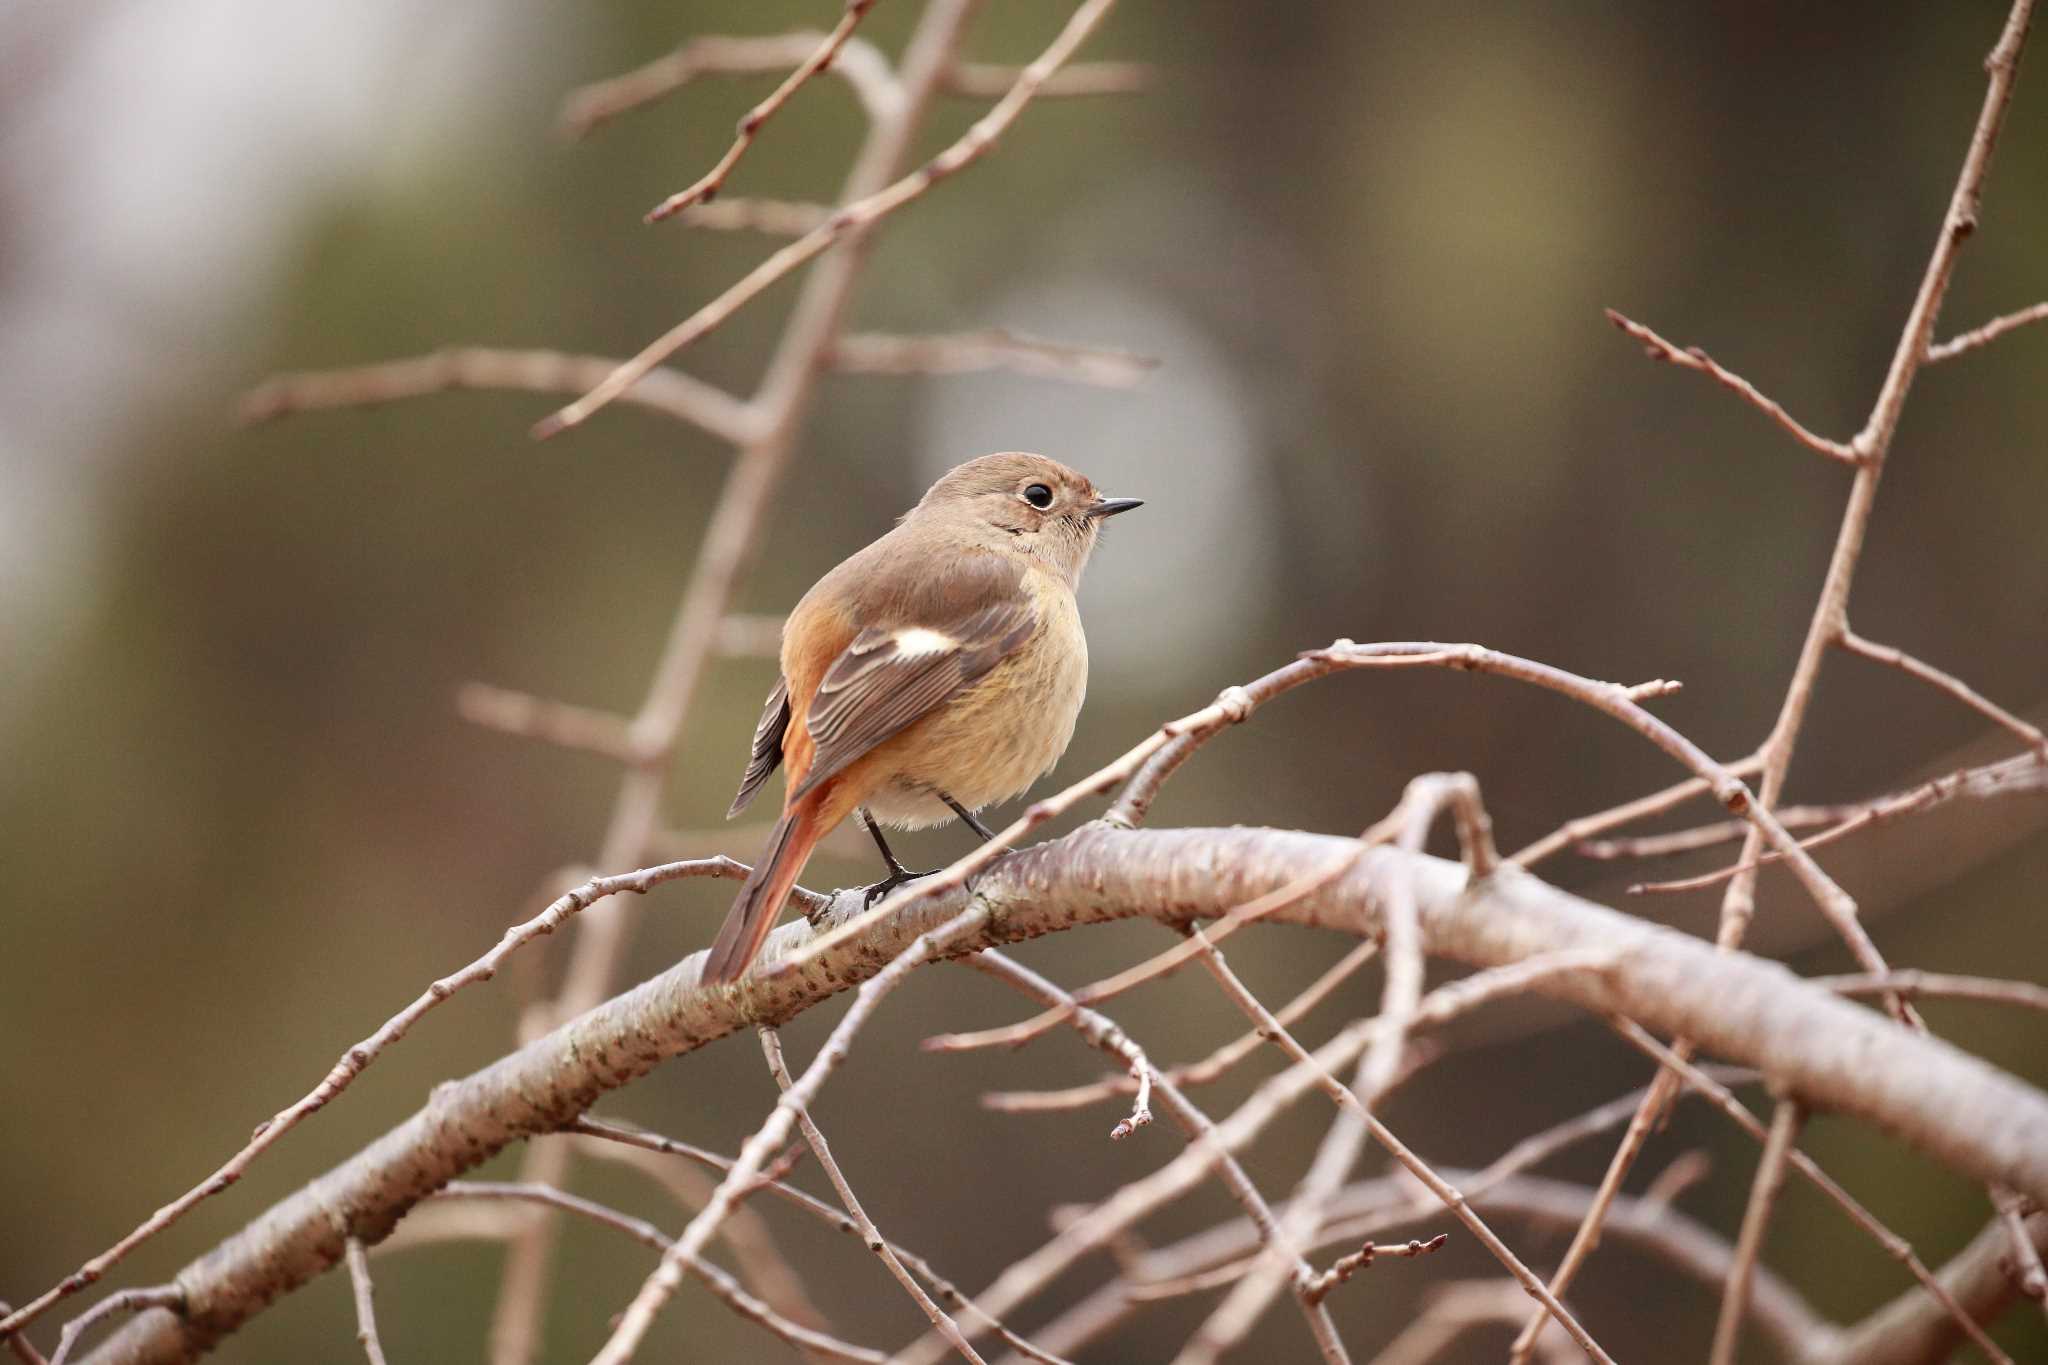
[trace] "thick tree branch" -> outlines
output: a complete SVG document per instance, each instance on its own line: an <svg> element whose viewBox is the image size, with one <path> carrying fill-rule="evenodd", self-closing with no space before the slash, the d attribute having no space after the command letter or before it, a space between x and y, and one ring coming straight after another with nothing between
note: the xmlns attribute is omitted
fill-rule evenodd
<svg viewBox="0 0 2048 1365"><path fill-rule="evenodd" d="M100 1362L190 1360L274 1300L336 1264L349 1235L378 1242L421 1197L520 1138L565 1129L597 1099L672 1057L759 1022L779 1023L856 983L975 900L988 909L987 928L955 945L960 951L1138 914L1172 922L1215 915L1336 856L1349 841L1298 832L1252 829L1122 831L1098 825L998 861L974 889L911 903L793 970L710 990L698 986L698 954L477 1073L440 1087L424 1109L346 1162L283 1201L178 1276L186 1311L153 1310L135 1319L92 1357ZM1398 877L1412 882L1426 952L1483 966L1576 948L1614 952L1611 967L1548 977L1539 989L1593 1011L1627 1015L1660 1032L1690 1034L1713 1053L1754 1066L1805 1106L1869 1120L1972 1179L2002 1181L2038 1201L2048 1201L2048 1096L1944 1042L1910 1032L1768 962L1730 952L1577 898L1508 867L1468 892L1462 865L1382 847L1369 851L1341 878L1290 906L1275 918L1357 935L1378 931L1378 907ZM822 932L798 921L770 938L767 959L791 959ZM823 917L824 929L861 913L861 894L849 891Z"/></svg>

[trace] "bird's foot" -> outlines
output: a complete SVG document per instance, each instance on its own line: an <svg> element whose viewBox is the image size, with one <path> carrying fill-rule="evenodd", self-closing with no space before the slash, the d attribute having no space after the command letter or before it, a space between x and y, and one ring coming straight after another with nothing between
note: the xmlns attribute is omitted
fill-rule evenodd
<svg viewBox="0 0 2048 1365"><path fill-rule="evenodd" d="M865 891L864 909L870 908L900 885L931 875L939 869L930 869L923 871L911 871L896 864L889 876L867 887Z"/></svg>

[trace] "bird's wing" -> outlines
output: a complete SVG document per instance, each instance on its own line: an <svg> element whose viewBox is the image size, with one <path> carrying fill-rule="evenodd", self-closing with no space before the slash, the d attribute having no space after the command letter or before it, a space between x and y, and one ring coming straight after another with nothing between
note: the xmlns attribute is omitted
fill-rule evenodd
<svg viewBox="0 0 2048 1365"><path fill-rule="evenodd" d="M987 673L1029 639L1038 623L1028 598L1016 593L942 625L872 627L862 630L831 664L807 707L805 726L816 751L800 785L787 798L793 802Z"/></svg>
<svg viewBox="0 0 2048 1365"><path fill-rule="evenodd" d="M790 718L787 680L779 674L776 683L768 697L752 740L750 758L737 794L727 813L729 820L749 804L770 775L783 762L782 743Z"/></svg>

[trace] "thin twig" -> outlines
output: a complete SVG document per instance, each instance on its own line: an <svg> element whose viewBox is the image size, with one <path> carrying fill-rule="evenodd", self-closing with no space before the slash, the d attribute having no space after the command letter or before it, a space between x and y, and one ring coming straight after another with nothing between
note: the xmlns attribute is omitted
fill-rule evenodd
<svg viewBox="0 0 2048 1365"><path fill-rule="evenodd" d="M717 641L718 652L730 656L774 659L779 656L784 618L780 616L733 613L723 617L719 623Z"/></svg>
<svg viewBox="0 0 2048 1365"><path fill-rule="evenodd" d="M481 727L516 736L535 739L562 747L597 754L631 766L642 760L633 743L630 719L614 713L566 703L480 682L463 683L456 695L456 713L464 720Z"/></svg>
<svg viewBox="0 0 2048 1365"><path fill-rule="evenodd" d="M1475 645L1450 645L1434 642L1398 642L1358 645L1342 640L1328 650L1309 655L1360 667L1446 666L1502 676L1561 693L1616 718L1707 782L1720 803L1752 824L1759 836L1783 854L1798 880L1865 969L1874 972L1887 970L1882 957L1859 922L1856 903L1801 847L1743 782L1678 731L1640 705L1625 687L1573 674L1559 668ZM1904 1016L1906 1008L1893 1002L1894 1011Z"/></svg>
<svg viewBox="0 0 2048 1365"><path fill-rule="evenodd" d="M1740 840L1751 827L1745 821L1727 820L1654 835L1583 840L1571 846L1575 855L1597 861L1615 861L1666 857L1715 847ZM1792 832L1836 823L1861 813L1869 803L1784 807L1776 812L1780 822Z"/></svg>
<svg viewBox="0 0 2048 1365"><path fill-rule="evenodd" d="M641 1153L679 1156L715 1171L730 1172L735 1161L700 1147L641 1129L621 1126L585 1116L564 1131L584 1136L592 1147L622 1147ZM925 1280L942 1303L980 1323L985 1329L995 1333L1020 1354L1043 1365L1066 1365L1058 1357L1048 1354L985 1313L923 1257L892 1240L888 1248ZM755 1179L758 1187L849 1237L861 1239L863 1230L844 1212L778 1178L768 1178L765 1173Z"/></svg>
<svg viewBox="0 0 2048 1365"><path fill-rule="evenodd" d="M1104 61L1073 64L1055 73L1042 85L1039 98L1104 96L1142 93L1155 82L1155 69L1141 63ZM941 93L961 98L978 99L997 99L1013 86L1021 73L1016 66L962 61L954 64L942 78Z"/></svg>
<svg viewBox="0 0 2048 1365"><path fill-rule="evenodd" d="M429 1201L507 1201L532 1204L573 1214L596 1224L612 1228L665 1255L671 1253L675 1243L651 1223L602 1204L551 1187L517 1182L471 1182L457 1181L430 1195ZM720 1268L698 1257L689 1257L683 1267L737 1314L758 1324L794 1347L836 1358L878 1365L888 1359L885 1352L852 1344L790 1320L752 1294Z"/></svg>
<svg viewBox="0 0 2048 1365"><path fill-rule="evenodd" d="M64 1365L82 1335L103 1318L124 1313L134 1313L153 1308L180 1309L184 1302L184 1292L175 1283L151 1287L128 1289L112 1294L65 1324L60 1333L58 1346L50 1358L50 1365Z"/></svg>
<svg viewBox="0 0 2048 1365"><path fill-rule="evenodd" d="M1667 811L1688 801L1709 794L1710 784L1700 778L1689 778L1652 793L1587 816L1577 817L1511 855L1509 860L1526 869L1561 851L1606 832ZM1759 752L1723 765L1731 775L1746 779L1762 769L1762 756Z"/></svg>
<svg viewBox="0 0 2048 1365"><path fill-rule="evenodd" d="M1296 903L1344 875L1367 848L1384 836L1368 829L1353 849L1270 893L1239 905L1217 920L1205 936L1188 939L1114 975L1067 993L1072 1004L1061 1003L1021 1023L977 1031L935 1035L924 1040L924 1050L950 1052L995 1047L1016 1047L1042 1036L1066 1020L1077 1006L1104 1002L1179 968L1241 928Z"/></svg>
<svg viewBox="0 0 2048 1365"><path fill-rule="evenodd" d="M2042 302L2003 316L1942 343L1932 344L1926 349L1925 357L1926 363L1937 363L1982 346L2010 331L2048 318L2048 302Z"/></svg>
<svg viewBox="0 0 2048 1365"><path fill-rule="evenodd" d="M1853 466L1861 459L1851 445L1815 434L1791 416L1782 405L1765 395L1747 380L1723 367L1698 346L1680 348L1647 327L1610 308L1604 311L1608 320L1619 329L1642 344L1650 357L1704 373L1761 411L1802 444L1832 460Z"/></svg>
<svg viewBox="0 0 2048 1365"><path fill-rule="evenodd" d="M371 406L457 390L521 391L547 394L582 393L617 369L621 362L608 358L547 351L453 346L424 355L357 367L283 374L268 379L241 397L236 414L245 425L266 422L286 415L330 408ZM680 371L652 366L619 394L621 400L679 420L736 443L749 440L760 419L750 404Z"/></svg>
<svg viewBox="0 0 2048 1365"><path fill-rule="evenodd" d="M860 987L855 1000L803 1076L784 1092L766 1121L744 1145L737 1160L712 1197L667 1252L631 1302L592 1365L621 1365L630 1360L654 1318L677 1290L685 1263L699 1256L728 1210L752 1185L754 1178L787 1136L797 1114L807 1106L848 1051L853 1038L879 1004L917 965L984 923L989 916L985 905L975 905L918 938Z"/></svg>
<svg viewBox="0 0 2048 1365"><path fill-rule="evenodd" d="M1710 1353L1710 1365L1734 1365L1762 1244L1784 1180L1786 1162L1804 1120L1804 1111L1796 1100L1780 1099L1775 1109L1735 1248L1734 1260L1728 1275Z"/></svg>
<svg viewBox="0 0 2048 1365"><path fill-rule="evenodd" d="M370 1365L386 1365L386 1359L379 1336L374 1307L374 1287L364 1246L360 1239L351 1236L346 1243L346 1259L352 1284L354 1305L357 1322L357 1339Z"/></svg>
<svg viewBox="0 0 2048 1365"><path fill-rule="evenodd" d="M1953 1357L1963 1337L1947 1307L1916 1285L1861 1320L1833 1334L1833 1340L1799 1355L1802 1365L1920 1365ZM1938 1277L1957 1303L1977 1322L1994 1322L2019 1291L2011 1272L2010 1230L2001 1218L1993 1218L1961 1252L1944 1264ZM2048 1213L2037 1213L2027 1218L2025 1228L2038 1251L2048 1241Z"/></svg>
<svg viewBox="0 0 2048 1365"><path fill-rule="evenodd" d="M1214 1122L1170 1081L1159 1078L1160 1094L1169 1114L1188 1137L1191 1146L1211 1151L1220 1179L1244 1211L1263 1245L1304 1277L1311 1272L1301 1249L1291 1241L1285 1221L1278 1219L1245 1170L1224 1143ZM1150 1071L1149 1062L1118 1025L1098 1012L1076 1004L1066 1014L1078 1032L1100 1050L1128 1061L1131 1066ZM987 949L966 960L972 965L1040 1001L1064 1004L1065 993L1052 982L1005 955ZM1323 1360L1338 1365L1349 1359L1330 1317L1318 1302L1302 1301L1301 1308Z"/></svg>
<svg viewBox="0 0 2048 1365"><path fill-rule="evenodd" d="M1880 976L1845 975L1810 978L1811 983L1845 995L1865 995L1894 992L1907 998L1928 997L1960 999L2016 1006L2048 1012L2048 987L2030 982L1903 969Z"/></svg>
<svg viewBox="0 0 2048 1365"><path fill-rule="evenodd" d="M684 190L671 195L645 216L648 222L658 221L715 197L739 161L750 148L764 125L781 110L798 89L831 65L876 0L847 0L840 20L811 53L767 98L755 106L740 120L733 143L712 169Z"/></svg>
<svg viewBox="0 0 2048 1365"><path fill-rule="evenodd" d="M1069 1110L1131 1093L1134 1087L1130 1077L1115 1075L1087 1085L1056 1091L990 1092L982 1097L984 1107L1000 1112L1019 1113ZM1274 1015L1283 1025L1292 1025L1378 953L1377 940L1365 939L1357 944L1312 983ZM1161 1073L1183 1087L1215 1082L1266 1041L1255 1027L1194 1063L1170 1068Z"/></svg>
<svg viewBox="0 0 2048 1365"><path fill-rule="evenodd" d="M840 328L869 253L873 234L857 226L805 281L752 402L760 419L728 470L633 727L635 748L651 757L623 775L596 862L611 867L643 863L660 831L665 791L684 723L721 637L724 620L760 542L822 375L822 354ZM910 158L941 72L954 60L976 0L931 0L903 51L897 83L901 96L887 117L874 117L841 192L847 200L862 200L886 186ZM491 1340L492 1365L527 1365L537 1349L554 1220L543 1219L509 1251ZM592 1009L609 994L627 951L630 919L599 914L581 921L553 1012L566 1018ZM563 1143L531 1145L520 1170L525 1179L559 1186L570 1154ZM840 68L850 71L862 47L850 42L840 53Z"/></svg>
<svg viewBox="0 0 2048 1365"><path fill-rule="evenodd" d="M1378 1032L1364 1054L1339 1115L1327 1131L1309 1170L1289 1201L1278 1245L1313 1244L1324 1217L1327 1202L1346 1181L1373 1124L1367 1107L1389 1088L1421 1001L1424 969L1414 887L1404 880L1384 902L1382 918L1387 967ZM1454 809L1469 868L1477 878L1491 873L1495 862L1490 821L1479 802L1476 781L1468 774L1427 774L1410 782L1398 807L1381 826L1393 826L1402 848L1419 852L1437 815L1448 806ZM1288 1263L1270 1247L1199 1329L1178 1357L1184 1365L1210 1365L1244 1338L1287 1277ZM1263 1032L1297 1058L1308 1055L1298 1044L1288 1047L1286 1030L1229 967L1199 927L1190 927L1189 935L1228 998ZM1322 1295L1309 1294L1315 1279L1295 1270L1294 1292L1305 1303L1320 1303Z"/></svg>
<svg viewBox="0 0 2048 1365"><path fill-rule="evenodd" d="M2031 752L1948 773L1911 788L1865 801L1840 805L1783 807L1775 812L1787 830L1838 824L1878 810L1880 817L1927 809L1955 797L1990 799L2048 792L2048 761ZM1742 838L1749 828L1745 822L1728 821L1657 835L1620 839L1588 840L1574 847L1580 855L1600 860L1659 857L1718 846Z"/></svg>
<svg viewBox="0 0 2048 1365"><path fill-rule="evenodd" d="M833 1186L849 1216L855 1221L865 1246L876 1255L928 1319L966 1360L981 1361L950 1316L935 1302L892 1250L860 1203L849 1181L833 1157L826 1139L801 1100L795 1106L795 1116L805 1140ZM778 1032L764 1025L759 1031L764 1057L779 1090L786 1094L794 1087L783 1053Z"/></svg>
<svg viewBox="0 0 2048 1365"><path fill-rule="evenodd" d="M4 1337L6 1346L18 1365L49 1365L46 1359L25 1334L17 1332ZM11 1305L4 1300L0 1300L0 1318L7 1318L13 1311Z"/></svg>
<svg viewBox="0 0 2048 1365"><path fill-rule="evenodd" d="M1821 589L1775 722L1760 750L1764 759L1756 797L1765 810L1778 806L1827 653L1849 634L1848 603L1881 479L1910 389L1930 349L1940 308L1950 285L1960 246L1976 230L1991 156L2009 108L2017 66L2031 17L2032 0L2014 0L2002 31L1984 65L1988 77L1980 110L1930 257L1869 416L1849 446L1859 461ZM1723 894L1716 943L1728 952L1740 947L1756 909L1757 870L1738 871ZM1757 863L1767 832L1760 828L1745 838L1737 864ZM1889 1007L1915 1032L1925 1029L1911 1009L1889 996ZM1990 1197L2002 1207L2011 1194L1994 1184ZM1668 1097L1668 1087L1653 1087L1652 1102L1661 1105ZM1798 857L1777 840L1770 841L1798 867ZM1689 1049L1683 1041L1673 1054L1682 1056Z"/></svg>
<svg viewBox="0 0 2048 1365"><path fill-rule="evenodd" d="M1356 1251L1339 1258L1327 1269L1316 1276L1304 1289L1304 1293L1314 1300L1319 1301L1340 1285L1347 1282L1360 1270L1370 1267L1380 1257L1415 1259L1440 1249L1448 1242L1448 1233L1440 1233L1427 1240L1412 1239L1404 1244L1379 1246L1369 1239Z"/></svg>
<svg viewBox="0 0 2048 1365"><path fill-rule="evenodd" d="M1103 1285L1043 1329L1042 1338L1072 1352L1114 1328L1135 1306L1230 1285L1248 1269L1259 1245L1255 1231L1239 1218L1143 1254L1120 1278ZM1645 1195L1617 1199L1610 1218L1610 1233L1711 1288L1724 1283L1734 1250L1717 1233ZM1414 1198L1415 1183L1402 1173L1355 1182L1334 1196L1321 1240L1324 1247L1352 1245L1365 1238L1383 1239L1418 1220L1439 1217L1442 1209L1432 1197ZM1576 1226L1593 1192L1584 1186L1541 1177L1513 1176L1482 1187L1482 1173L1439 1167L1440 1172L1492 1216L1524 1219L1547 1225ZM1795 1292L1766 1267L1758 1267L1752 1314L1790 1360L1830 1343L1833 1334ZM1527 1304L1518 1287L1499 1280L1491 1281L1514 1296L1516 1318Z"/></svg>
<svg viewBox="0 0 2048 1365"><path fill-rule="evenodd" d="M830 205L824 204L753 197L722 197L714 202L697 204L681 213L681 226L722 231L751 231L773 236L799 237L818 228L828 221L834 211Z"/></svg>
<svg viewBox="0 0 2048 1365"><path fill-rule="evenodd" d="M1018 117L1048 76L1067 60L1106 15L1115 0L1083 0L1050 46L1021 73L1018 80L998 103L964 135L916 171L840 209L827 224L777 251L717 298L655 340L583 396L536 425L533 434L542 440L587 420L669 356L704 335L768 287L843 238L863 230L981 158ZM657 208L654 214L687 206L703 181Z"/></svg>
<svg viewBox="0 0 2048 1365"><path fill-rule="evenodd" d="M508 956L535 938L553 933L562 923L599 900L623 892L644 893L661 884L681 878L718 877L745 879L745 866L721 857L671 863L614 876L593 878L554 900L544 911L507 930L494 947L468 965L431 983L421 995L371 1034L344 1052L322 1080L301 1098L257 1127L249 1142L205 1179L162 1207L115 1244L89 1260L70 1276L0 1323L0 1333L10 1333L34 1320L58 1301L89 1286L132 1251L178 1221L196 1205L234 1184L255 1160L286 1133L338 1096L384 1051L402 1039L418 1020L466 986L491 979Z"/></svg>
<svg viewBox="0 0 2048 1365"><path fill-rule="evenodd" d="M1867 640L1845 626L1835 641L1838 648L1898 670L1941 691L2011 732L2043 758L2048 760L2048 734L2015 714L1989 700L1958 678L1899 649Z"/></svg>
<svg viewBox="0 0 2048 1365"><path fill-rule="evenodd" d="M1787 1163L1837 1205L1891 1257L1900 1262L1928 1292L1944 1305L1970 1338L1997 1365L2011 1365L2010 1358L1988 1337L1921 1260L1909 1242L1891 1230L1804 1153L1793 1147L1786 1154ZM1691 1061L1661 1043L1633 1021L1610 1016L1608 1023L1622 1038L1662 1065L1659 1082L1669 1078L1700 1093L1759 1142L1768 1140L1767 1128L1724 1088Z"/></svg>
<svg viewBox="0 0 2048 1365"><path fill-rule="evenodd" d="M1111 388L1132 388L1159 366L1159 360L1124 350L1051 342L996 327L980 331L928 336L900 336L870 333L842 335L829 354L829 365L843 372L894 375L940 375L995 370Z"/></svg>
<svg viewBox="0 0 2048 1365"><path fill-rule="evenodd" d="M1495 1280L1455 1282L1433 1291L1423 1312L1385 1347L1373 1365L1423 1365L1439 1358L1452 1341L1466 1329L1490 1322L1511 1320L1519 1314L1522 1300L1512 1287ZM1572 1358L1565 1343L1548 1337L1540 1344L1548 1361L1563 1362Z"/></svg>
<svg viewBox="0 0 2048 1365"><path fill-rule="evenodd" d="M1510 1273L1528 1295L1539 1302L1594 1361L1608 1362L1611 1358L1544 1285L1473 1210L1463 1195L1388 1130L1353 1091L1335 1083L1324 1069L1325 1092L1363 1120L1372 1137L1410 1173L1423 1183ZM1276 1041L1301 1065L1317 1066L1317 1060L1268 1016L1260 1021L1275 1032Z"/></svg>
<svg viewBox="0 0 2048 1365"><path fill-rule="evenodd" d="M833 36L811 29L770 36L738 36L711 35L694 38L666 55L633 71L582 87L565 100L558 120L562 131L573 139L586 136L610 120L671 95L701 75L744 75L802 69ZM823 69L846 80L870 118L878 121L896 114L904 96L884 54L858 37L847 37Z"/></svg>

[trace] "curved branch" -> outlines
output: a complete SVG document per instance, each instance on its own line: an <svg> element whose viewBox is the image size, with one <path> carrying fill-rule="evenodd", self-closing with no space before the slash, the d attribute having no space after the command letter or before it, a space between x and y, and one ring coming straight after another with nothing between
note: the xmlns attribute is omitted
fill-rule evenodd
<svg viewBox="0 0 2048 1365"><path fill-rule="evenodd" d="M1769 962L1730 952L1567 894L1509 866L1470 889L1461 864L1384 847L1367 852L1345 875L1275 917L1350 934L1375 933L1382 899L1397 884L1412 886L1426 952L1479 965L1502 965L1557 950L1600 947L1616 955L1612 967L1549 977L1540 989L1590 1010L1627 1015L1658 1031L1695 1037L1708 1051L1758 1067L1777 1088L1810 1107L1865 1118L1971 1178L2004 1183L2048 1203L2048 1096L1940 1040L1912 1033ZM190 1360L273 1301L339 1262L348 1236L378 1242L419 1199L518 1139L567 1127L602 1094L631 1082L662 1061L759 1022L781 1022L858 982L970 903L959 889L885 915L857 937L788 970L711 990L697 984L703 956L692 957L475 1074L439 1087L423 1109L352 1158L280 1203L177 1276L186 1311L152 1310L131 1322L91 1357L99 1362ZM986 928L958 944L964 950L1137 915L1175 922L1216 914L1330 859L1348 842L1327 836L1254 828L1123 831L1096 824L997 862L971 893L989 908ZM784 959L863 909L859 891L838 896L818 927L793 922L771 938L765 960Z"/></svg>

